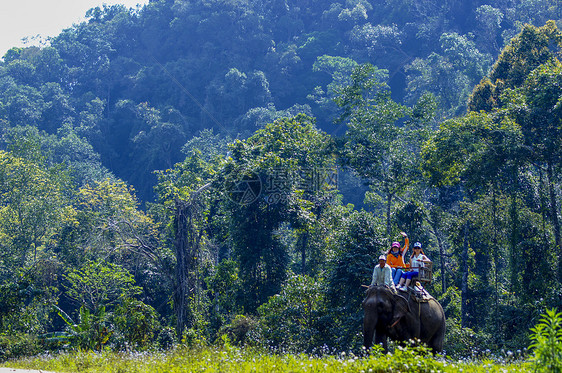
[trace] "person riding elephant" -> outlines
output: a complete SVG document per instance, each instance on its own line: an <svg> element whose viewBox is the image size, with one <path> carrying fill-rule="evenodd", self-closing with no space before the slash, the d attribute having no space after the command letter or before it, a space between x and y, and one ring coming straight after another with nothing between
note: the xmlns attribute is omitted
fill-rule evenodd
<svg viewBox="0 0 562 373"><path fill-rule="evenodd" d="M426 265L426 263L431 263L431 260L423 253L421 242L416 242L413 247L413 253L410 258L410 262L409 264L410 270L403 273L398 284L397 289L402 291L406 291L410 284L413 278L418 277L420 272Z"/></svg>
<svg viewBox="0 0 562 373"><path fill-rule="evenodd" d="M387 338L397 341L419 340L428 345L435 354L442 351L445 332L445 315L442 307L433 297L424 302L419 302L412 297L407 298L402 295L393 293L387 286L373 286L368 288L366 297L362 304L365 312L363 326L364 346L367 350L373 345L373 336L376 344L380 344L387 351Z"/></svg>
<svg viewBox="0 0 562 373"><path fill-rule="evenodd" d="M379 256L379 264L375 266L373 271L372 280L370 286L383 285L388 286L394 290L395 286L392 277L391 272L391 268L386 262L386 255L383 254Z"/></svg>
<svg viewBox="0 0 562 373"><path fill-rule="evenodd" d="M390 249L387 252L387 263L392 269L392 277L395 285L398 285L400 279L403 272L403 269L407 267L405 263L405 257L409 247L409 240L408 235L404 232L399 232L404 238L404 245L405 246L401 247L398 241L393 242Z"/></svg>

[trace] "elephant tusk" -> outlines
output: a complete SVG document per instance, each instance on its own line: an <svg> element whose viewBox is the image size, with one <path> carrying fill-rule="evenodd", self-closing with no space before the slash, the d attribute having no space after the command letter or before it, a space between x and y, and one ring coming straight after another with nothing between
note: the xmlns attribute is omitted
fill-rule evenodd
<svg viewBox="0 0 562 373"><path fill-rule="evenodd" d="M389 327L392 328L396 325L397 325L397 323L401 320L402 316L400 317Z"/></svg>

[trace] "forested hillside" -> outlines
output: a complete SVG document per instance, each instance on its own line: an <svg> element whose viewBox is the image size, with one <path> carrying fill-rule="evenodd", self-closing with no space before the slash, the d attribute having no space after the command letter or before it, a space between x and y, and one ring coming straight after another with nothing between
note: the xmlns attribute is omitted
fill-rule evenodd
<svg viewBox="0 0 562 373"><path fill-rule="evenodd" d="M116 6L90 9L86 21L63 31L44 47L12 48L0 63L0 329L4 357L67 345L88 349L166 346L178 340L212 342L220 338L287 351L330 352L356 349L360 346L362 285L369 283L376 260L404 230L434 262L433 283L427 288L443 304L447 318L446 350L452 354L468 354L477 349L521 349L529 345L529 330L547 308L562 308L562 234L560 226L561 164L562 33L557 27L562 10L556 1L413 1L407 0L330 2L313 0L229 1L155 0L136 10Z"/></svg>
<svg viewBox="0 0 562 373"><path fill-rule="evenodd" d="M50 134L75 135L92 145L106 169L135 186L142 200L152 200L155 181L151 171L167 169L183 159L182 146L202 129L212 128L223 136L246 137L262 125L279 117L303 112L316 117L320 128L330 133L338 132L332 124L337 109L332 101L335 86L347 83L354 64L368 62L384 70L396 101L412 104L427 90L438 97L440 118L464 113L467 96L484 75L505 44L527 21L541 27L549 19L557 19L558 8L548 2L500 2L490 5L478 2L360 1L336 2L314 1L152 1L138 12L118 6L93 9L88 13L88 21L63 31L44 48L11 49L5 56L0 74L2 78L1 116L13 126L33 126Z"/></svg>

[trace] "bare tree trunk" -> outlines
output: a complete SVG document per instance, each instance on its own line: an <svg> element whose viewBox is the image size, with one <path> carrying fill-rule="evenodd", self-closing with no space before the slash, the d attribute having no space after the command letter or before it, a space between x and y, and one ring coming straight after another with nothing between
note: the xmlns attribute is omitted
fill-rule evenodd
<svg viewBox="0 0 562 373"><path fill-rule="evenodd" d="M519 252L520 232L520 228L519 213L517 207L518 179L518 167L514 165L512 174L513 184L510 193L510 207L511 227L510 250L510 273L510 292L518 293L521 289L520 288L518 276L520 272L519 263L521 256ZM539 192L541 187L539 185Z"/></svg>
<svg viewBox="0 0 562 373"><path fill-rule="evenodd" d="M305 231L302 236L301 263L301 269L302 275L306 275L306 250L308 239L308 231Z"/></svg>
<svg viewBox="0 0 562 373"><path fill-rule="evenodd" d="M190 200L186 201L175 200L175 214L174 219L175 237L174 244L176 255L176 280L174 296L174 309L176 316L176 332L180 340L184 330L193 325L193 313L191 299L198 300L197 288L198 290L197 277L198 258L200 257L200 242L202 230L198 228L197 223L202 217L202 208L198 195L212 184L207 184L191 194Z"/></svg>
<svg viewBox="0 0 562 373"><path fill-rule="evenodd" d="M501 338L500 333L499 300L499 276L498 271L499 259L499 255L492 255L492 259L494 267L494 288L495 286L494 302L495 326L496 334L495 332L496 339ZM500 250L498 246L498 228L500 224L497 213L496 185L492 185L492 218L493 224L492 253L500 253Z"/></svg>
<svg viewBox="0 0 562 373"><path fill-rule="evenodd" d="M437 240L439 250L440 260L440 265L442 292L445 293L447 289L446 282L446 272L445 265L446 267L445 257L446 255L444 245L440 235L439 232L435 232L435 236Z"/></svg>
<svg viewBox="0 0 562 373"><path fill-rule="evenodd" d="M446 254L444 244L441 235L439 227L439 221L440 219L436 211L431 211L426 216L431 228L431 232L436 238L439 250L440 262L441 281L442 289L442 293L445 293L447 288L446 283L446 264L445 260Z"/></svg>
<svg viewBox="0 0 562 373"><path fill-rule="evenodd" d="M554 181L553 168L551 162L547 162L547 171L548 183L550 202L550 209L549 214L553 225L555 238L556 252L558 257L560 256L562 247L562 241L560 224L558 216L558 212L557 203L556 193L554 185ZM558 263L558 280L562 282L562 263L560 260Z"/></svg>
<svg viewBox="0 0 562 373"><path fill-rule="evenodd" d="M176 236L174 244L176 253L176 288L174 294L174 308L176 316L176 333L181 340L184 329L189 326L189 305L190 291L192 287L189 273L194 263L192 263L193 255L190 254L194 251L192 239L194 234L191 219L191 211L190 206L185 203L176 200L176 206L174 222Z"/></svg>
<svg viewBox="0 0 562 373"><path fill-rule="evenodd" d="M468 239L469 223L465 221L464 230L464 235L462 257L462 261L461 265L462 271L461 299L461 327L467 327L468 323L467 317L468 315L467 303L468 299L468 273L469 269L468 264Z"/></svg>
<svg viewBox="0 0 562 373"><path fill-rule="evenodd" d="M386 230L387 237L390 237L391 231L391 207L393 196L390 192L387 191L387 196L386 221L387 225Z"/></svg>

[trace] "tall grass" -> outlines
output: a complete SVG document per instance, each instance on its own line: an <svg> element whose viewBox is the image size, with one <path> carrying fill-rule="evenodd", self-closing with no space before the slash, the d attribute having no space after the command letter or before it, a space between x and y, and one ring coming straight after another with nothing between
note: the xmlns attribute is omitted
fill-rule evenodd
<svg viewBox="0 0 562 373"><path fill-rule="evenodd" d="M376 351L367 356L360 357L352 354L344 354L325 356L310 356L303 354L274 354L251 348L240 348L227 345L220 347L179 347L166 352L125 353L105 352L70 352L57 355L46 355L29 359L7 362L5 366L17 368L37 369L58 372L133 372L137 373L178 372L325 372L329 373L356 372L516 372L531 372L533 367L523 362L508 362L497 360L492 360L465 362L448 360L442 357L433 357L422 347L397 348L393 354L386 355Z"/></svg>

